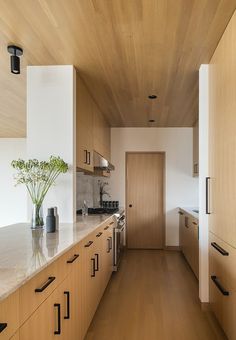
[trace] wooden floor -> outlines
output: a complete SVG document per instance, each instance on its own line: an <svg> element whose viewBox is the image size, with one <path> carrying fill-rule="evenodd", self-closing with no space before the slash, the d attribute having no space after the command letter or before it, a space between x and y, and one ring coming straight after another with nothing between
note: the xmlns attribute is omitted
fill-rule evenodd
<svg viewBox="0 0 236 340"><path fill-rule="evenodd" d="M90 327L87 335L86 340L221 340L226 339L220 329L217 323L211 313L202 311L198 298L198 284L196 279L190 268L180 253L176 251L134 250L130 250L125 253L119 272L114 274L107 288Z"/></svg>

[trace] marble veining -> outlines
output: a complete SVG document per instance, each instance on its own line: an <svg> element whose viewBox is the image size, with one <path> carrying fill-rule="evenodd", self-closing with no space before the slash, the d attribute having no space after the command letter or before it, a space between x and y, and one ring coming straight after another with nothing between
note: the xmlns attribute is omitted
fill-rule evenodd
<svg viewBox="0 0 236 340"><path fill-rule="evenodd" d="M59 229L56 233L47 234L45 230L31 230L29 224L25 223L16 224L0 228L0 301L16 290L31 278L43 269L50 264L80 241L86 237L108 219L113 215L93 215L84 217L79 216L76 223L60 224Z"/></svg>

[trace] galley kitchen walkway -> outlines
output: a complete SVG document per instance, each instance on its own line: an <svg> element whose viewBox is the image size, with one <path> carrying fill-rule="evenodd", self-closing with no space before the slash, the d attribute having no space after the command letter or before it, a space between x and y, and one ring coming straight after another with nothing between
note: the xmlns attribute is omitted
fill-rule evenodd
<svg viewBox="0 0 236 340"><path fill-rule="evenodd" d="M127 250L124 256L119 272L114 274L106 290L87 334L86 340L221 340L226 339L223 334L211 313L202 311L198 297L198 287L197 280L186 262L180 252L174 251L136 250Z"/></svg>

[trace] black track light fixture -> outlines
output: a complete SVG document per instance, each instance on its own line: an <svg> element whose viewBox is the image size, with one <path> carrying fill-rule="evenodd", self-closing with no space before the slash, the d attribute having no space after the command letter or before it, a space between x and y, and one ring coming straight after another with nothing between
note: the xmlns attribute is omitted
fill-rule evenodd
<svg viewBox="0 0 236 340"><path fill-rule="evenodd" d="M10 59L11 65L11 72L14 74L20 74L20 56L24 55L23 54L23 49L17 46L13 45L9 45L7 48L8 51L11 55Z"/></svg>

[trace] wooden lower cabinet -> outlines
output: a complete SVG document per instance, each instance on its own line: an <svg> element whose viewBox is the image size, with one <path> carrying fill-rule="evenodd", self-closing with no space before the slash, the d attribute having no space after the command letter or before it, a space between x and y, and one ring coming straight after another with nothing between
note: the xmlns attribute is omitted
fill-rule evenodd
<svg viewBox="0 0 236 340"><path fill-rule="evenodd" d="M187 214L184 214L181 210L180 212L179 224L180 246L181 250L197 278L199 277L199 229L198 220L195 218Z"/></svg>
<svg viewBox="0 0 236 340"><path fill-rule="evenodd" d="M61 268L60 271L55 272L55 277L60 272L59 277L63 277L65 269L67 275L63 281L57 280L58 283L52 291L42 291L43 297L38 305L34 304L37 308L32 309L30 305L31 299L27 298L27 294L21 296L21 300L25 296L24 306L29 306L30 315L25 313L27 320L24 316L20 329L19 326L19 312L21 309L19 305L19 291L16 292L15 301L13 305L9 305L9 310L13 314L8 316L4 314L7 309L0 306L0 316L3 320L7 320L9 327L4 338L0 333L0 339L9 339L12 335L14 340L49 340L53 339L72 340L83 340L112 273L112 268L113 222L110 220L99 228L58 260ZM27 284L30 286L29 295L34 298L35 283L39 284L38 280L34 278L32 282ZM15 325L11 322L10 318L14 319ZM11 307L16 306L16 312ZM39 282L44 275L41 274ZM11 299L15 296L12 294Z"/></svg>
<svg viewBox="0 0 236 340"><path fill-rule="evenodd" d="M236 259L236 250L212 233L209 233L209 267L210 279L209 277L210 285L209 289L210 295L210 301L211 307L215 315L229 339L232 340L236 339L236 322L235 324L236 316L236 271L235 267Z"/></svg>
<svg viewBox="0 0 236 340"><path fill-rule="evenodd" d="M16 291L16 292L12 294L0 303L0 339L3 340L7 340L15 333L19 326L19 291Z"/></svg>

